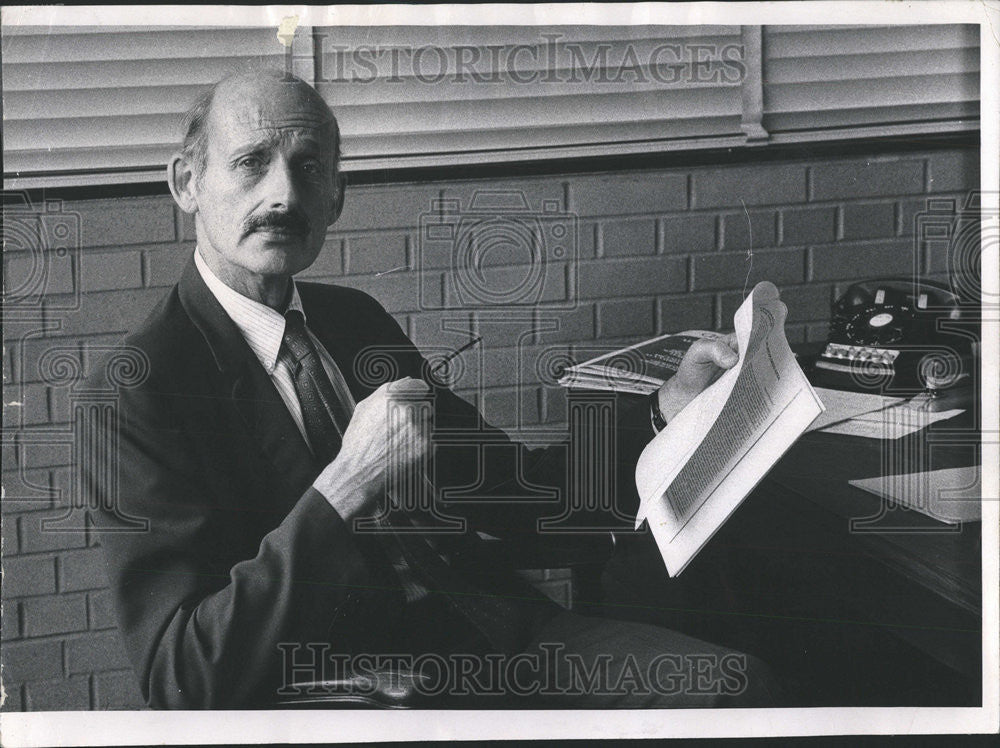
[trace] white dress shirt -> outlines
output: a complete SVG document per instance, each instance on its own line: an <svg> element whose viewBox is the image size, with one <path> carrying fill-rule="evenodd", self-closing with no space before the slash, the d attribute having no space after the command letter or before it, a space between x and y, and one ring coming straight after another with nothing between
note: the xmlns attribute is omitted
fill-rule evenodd
<svg viewBox="0 0 1000 748"><path fill-rule="evenodd" d="M232 289L219 279L203 260L200 253L195 250L195 264L207 286L242 334L247 343L270 377L304 439L309 443L301 408L295 389L292 371L282 349L282 344L286 321L283 314ZM352 411L356 403L339 369L324 347L308 329L308 319L302 306L297 287L292 280L293 290L287 310L297 310L302 314L306 324L306 332L318 353L322 364L338 396Z"/></svg>
<svg viewBox="0 0 1000 748"><path fill-rule="evenodd" d="M286 350L282 348L286 320L283 314L232 289L217 277L196 248L194 258L197 269L211 292L240 331L247 343L270 377L304 439L309 444L300 402L295 390L292 371L288 363ZM297 287L292 279L292 295L287 310L299 310L306 323L306 331L318 353L325 371L337 394L352 412L356 404L339 368L324 347L308 329L308 319L302 306ZM392 563L402 584L408 601L420 599L428 592L414 577L404 559L399 555Z"/></svg>

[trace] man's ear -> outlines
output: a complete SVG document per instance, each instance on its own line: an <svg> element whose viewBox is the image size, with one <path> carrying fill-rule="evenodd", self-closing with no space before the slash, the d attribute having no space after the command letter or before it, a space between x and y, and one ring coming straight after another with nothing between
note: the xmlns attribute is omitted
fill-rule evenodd
<svg viewBox="0 0 1000 748"><path fill-rule="evenodd" d="M340 217L344 204L346 189L346 175L338 171L335 175L334 193L330 216L327 226L333 225Z"/></svg>
<svg viewBox="0 0 1000 748"><path fill-rule="evenodd" d="M191 214L197 212L196 177L195 170L183 153L177 152L172 155L167 167L167 180L173 198L184 212Z"/></svg>

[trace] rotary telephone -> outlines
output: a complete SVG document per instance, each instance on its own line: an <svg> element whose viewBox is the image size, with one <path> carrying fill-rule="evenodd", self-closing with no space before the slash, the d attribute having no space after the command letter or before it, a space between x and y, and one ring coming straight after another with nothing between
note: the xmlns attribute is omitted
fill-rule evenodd
<svg viewBox="0 0 1000 748"><path fill-rule="evenodd" d="M970 310L963 308L955 294L945 285L928 281L916 282L911 279L889 278L853 284L834 304L827 344L813 365L813 383L821 386L898 395L938 394L948 390L958 391L971 386L973 369L973 343L976 333L970 330Z"/></svg>

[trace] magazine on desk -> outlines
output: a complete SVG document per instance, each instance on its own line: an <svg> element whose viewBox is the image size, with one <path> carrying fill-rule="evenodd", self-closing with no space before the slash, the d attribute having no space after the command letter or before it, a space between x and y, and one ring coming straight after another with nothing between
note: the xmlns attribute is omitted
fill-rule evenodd
<svg viewBox="0 0 1000 748"><path fill-rule="evenodd" d="M761 479L825 408L795 360L784 333L786 310L773 283L759 282L733 317L739 352L739 362L690 402L646 447L637 463L635 480L641 502L635 528L647 521L671 577L680 573L731 515ZM572 367L560 381L563 386L643 393L655 392L676 371L684 352L697 338L722 334L687 332L660 337Z"/></svg>
<svg viewBox="0 0 1000 748"><path fill-rule="evenodd" d="M694 341L700 338L722 338L724 334L705 331L686 331L680 333L668 334L598 357L568 368L560 381L561 386L585 389L627 392L644 395L653 393L675 374L683 355Z"/></svg>

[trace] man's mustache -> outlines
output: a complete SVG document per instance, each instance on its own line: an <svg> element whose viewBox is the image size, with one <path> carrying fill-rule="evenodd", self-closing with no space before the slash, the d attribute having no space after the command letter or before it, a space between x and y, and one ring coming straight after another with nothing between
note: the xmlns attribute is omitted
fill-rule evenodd
<svg viewBox="0 0 1000 748"><path fill-rule="evenodd" d="M249 217L244 224L244 233L248 234L263 230L281 230L302 235L308 234L310 230L309 220L301 211L269 211Z"/></svg>

